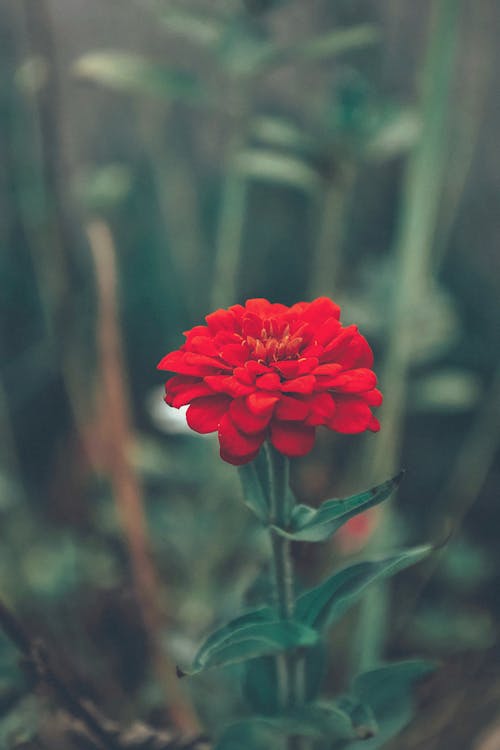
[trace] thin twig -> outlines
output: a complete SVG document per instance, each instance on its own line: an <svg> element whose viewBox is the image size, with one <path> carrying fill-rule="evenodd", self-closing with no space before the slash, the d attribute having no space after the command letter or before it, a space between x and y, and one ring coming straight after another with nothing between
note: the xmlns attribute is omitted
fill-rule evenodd
<svg viewBox="0 0 500 750"><path fill-rule="evenodd" d="M9 639L31 664L39 681L43 682L52 689L60 704L73 716L83 722L90 733L96 739L108 750L120 750L115 733L107 730L76 696L56 671L52 665L47 649L40 641L32 640L17 617L12 613L2 600L0 600L0 627Z"/></svg>
<svg viewBox="0 0 500 750"><path fill-rule="evenodd" d="M199 724L191 704L183 693L176 676L175 667L161 645L160 636L164 619L158 604L160 600L160 586L151 553L141 487L131 460L133 437L117 309L116 288L115 248L110 230L103 221L95 220L88 225L88 235L95 266L98 291L98 331L100 410L101 426L105 444L104 458L105 468L109 473L119 516L130 554L130 558L136 593L144 623L152 649L155 668L166 693L169 713L176 727L180 730L188 732L199 731Z"/></svg>

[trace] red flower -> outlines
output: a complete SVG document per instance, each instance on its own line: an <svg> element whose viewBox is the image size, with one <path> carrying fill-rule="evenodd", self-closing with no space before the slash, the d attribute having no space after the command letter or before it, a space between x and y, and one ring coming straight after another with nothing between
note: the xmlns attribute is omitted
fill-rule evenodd
<svg viewBox="0 0 500 750"><path fill-rule="evenodd" d="M196 326L186 333L186 341L181 348L166 355L157 368L178 373L167 381L165 402L176 408L189 404L187 420L190 427L201 434L218 430L221 458L235 465L247 463L255 458L267 437L277 450L288 456L301 456L312 450L317 426L323 425L339 433L359 433L367 430L378 431L381 426L370 410L382 403L382 394L375 388L376 376L372 370L373 354L367 342L354 325L343 327L339 320L340 308L328 298L322 297L310 303L300 302L290 307L262 299L249 299L246 304L218 310L206 316L206 326Z"/></svg>

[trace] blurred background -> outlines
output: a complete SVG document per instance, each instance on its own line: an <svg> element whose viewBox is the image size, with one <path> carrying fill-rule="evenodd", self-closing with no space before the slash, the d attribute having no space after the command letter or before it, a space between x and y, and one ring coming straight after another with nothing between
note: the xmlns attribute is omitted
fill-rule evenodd
<svg viewBox="0 0 500 750"><path fill-rule="evenodd" d="M352 673L379 660L419 655L439 659L441 669L421 688L415 720L391 746L400 750L499 750L500 746L500 503L500 277L499 148L500 4L492 0L27 0L0 0L0 597L30 633L43 639L70 688L125 727L136 722L135 748L152 728L193 735L245 712L244 697L235 689L237 672L230 669L178 682L174 664L187 664L209 628L268 597L267 541L241 500L237 472L218 458L217 439L188 433L182 414L164 405L160 357L183 342L181 334L214 309L261 295L287 304L325 294L342 304L344 323L356 322L372 344L384 399L379 435L341 436L320 431L313 453L293 463L292 482L300 501L311 504L360 491L406 468L406 477L391 507L349 523L332 543L294 548L301 585L313 585L333 567L353 556L429 540L440 547L430 561L400 575L390 587L376 590L337 627L329 645L335 669L324 682L328 695L343 689ZM24 749L101 747L39 693L10 639L0 635L0 747Z"/></svg>

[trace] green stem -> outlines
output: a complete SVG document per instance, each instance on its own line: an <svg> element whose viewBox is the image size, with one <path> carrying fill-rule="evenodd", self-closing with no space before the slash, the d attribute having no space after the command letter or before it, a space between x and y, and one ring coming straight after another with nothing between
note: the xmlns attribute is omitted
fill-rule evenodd
<svg viewBox="0 0 500 750"><path fill-rule="evenodd" d="M290 541L279 535L270 529L275 587L275 596L279 617L284 620L292 619L294 614L294 580ZM288 459L278 452L270 445L266 443L266 451L268 462L270 517L270 523L284 528L288 523L292 509L289 500L288 486L289 468ZM286 652L276 657L279 697L283 710L290 710L297 706L303 699L300 679L303 671L297 652ZM300 746L298 738L290 738L288 742L288 750L299 750Z"/></svg>

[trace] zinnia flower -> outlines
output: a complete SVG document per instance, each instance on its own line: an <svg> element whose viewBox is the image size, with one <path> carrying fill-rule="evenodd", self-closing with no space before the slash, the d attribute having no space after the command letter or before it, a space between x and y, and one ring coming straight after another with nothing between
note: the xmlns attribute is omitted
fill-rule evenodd
<svg viewBox="0 0 500 750"><path fill-rule="evenodd" d="M345 327L339 321L340 307L328 298L321 297L309 303L300 302L290 307L263 299L250 299L245 304L217 310L206 317L206 325L196 326L185 333L186 341L179 349L166 355L157 368L177 373L167 381L165 401L176 408L189 404L186 416L189 426L200 434L218 431L221 458L232 464L240 465L255 459L265 439L269 439L276 449L287 456L301 456L309 452L314 444L316 427L323 425L339 433L359 433L367 430L378 431L380 426L371 409L382 403L382 394L376 388L376 375L372 370L373 354L366 340L354 325Z"/></svg>

